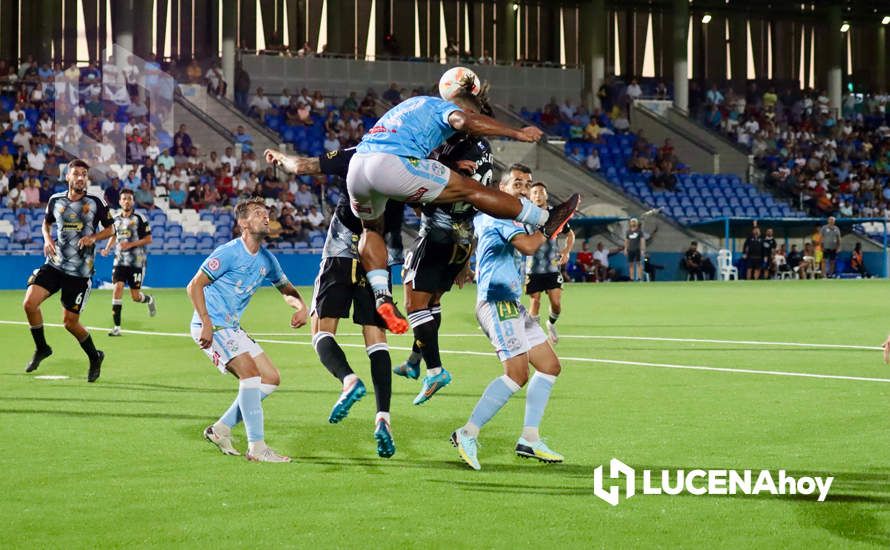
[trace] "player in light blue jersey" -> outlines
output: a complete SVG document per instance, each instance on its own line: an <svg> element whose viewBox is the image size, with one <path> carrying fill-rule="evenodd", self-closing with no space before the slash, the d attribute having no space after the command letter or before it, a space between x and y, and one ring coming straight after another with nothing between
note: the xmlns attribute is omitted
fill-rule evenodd
<svg viewBox="0 0 890 550"><path fill-rule="evenodd" d="M477 438L481 429L506 403L510 397L529 381L529 363L535 368L527 392L524 426L515 449L518 456L535 458L544 462L563 462L563 456L549 449L540 438L539 427L554 383L561 370L560 362L540 325L534 321L520 301L523 279L522 268L523 256L532 254L548 240L539 230L529 234L525 225L514 221L498 219L480 213L475 220L477 271L477 319L483 331L493 344L504 367L504 375L497 378L488 385L466 424L452 433L451 439L461 458L476 471L481 468L477 456ZM501 178L500 189L514 197L527 197L532 180L528 168L514 164Z"/></svg>
<svg viewBox="0 0 890 550"><path fill-rule="evenodd" d="M291 318L291 328L299 328L307 322L308 309L296 289L288 280L277 260L262 244L269 231L269 215L263 199L246 199L235 207L236 220L243 236L219 247L205 260L186 289L195 309L190 333L221 373L229 372L239 378L239 390L237 398L217 422L205 429L204 436L227 455L240 455L232 443L232 429L243 419L249 444L246 456L248 460L263 462L290 462L290 458L278 454L265 444L263 411L261 401L277 389L280 382L280 374L264 351L241 327L240 320L252 296L266 279L270 281L295 310Z"/></svg>
<svg viewBox="0 0 890 550"><path fill-rule="evenodd" d="M363 221L364 230L359 246L359 252L370 284L374 290L377 310L390 330L396 333L405 333L410 325L393 304L388 283L387 250L383 235L383 212L388 199L426 204L465 202L496 218L512 219L538 227L548 236L558 234L577 207L581 197L577 194L548 213L524 198L515 197L484 185L427 157L457 131L476 136L500 136L533 143L543 135L537 127L512 128L480 113L485 96L472 93L476 82L473 74L449 101L440 98L419 96L404 101L387 112L363 138L350 162L347 179L352 211Z"/></svg>

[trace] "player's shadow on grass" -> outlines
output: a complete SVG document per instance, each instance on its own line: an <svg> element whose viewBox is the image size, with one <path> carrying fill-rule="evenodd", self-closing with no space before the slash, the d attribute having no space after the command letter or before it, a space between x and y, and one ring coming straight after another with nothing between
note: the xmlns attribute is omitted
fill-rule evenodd
<svg viewBox="0 0 890 550"><path fill-rule="evenodd" d="M207 420L206 415L190 415L165 412L152 413L148 412L128 412L86 411L58 410L38 409L13 408L0 408L0 414L29 414L72 417L98 417L121 418L147 419L170 420Z"/></svg>
<svg viewBox="0 0 890 550"><path fill-rule="evenodd" d="M148 404L168 404L172 401L150 400L128 399L112 399L94 398L72 397L40 397L12 396L8 397L0 396L0 400L13 401L18 402L22 401L53 402L79 402L102 403L120 403L131 404L135 403Z"/></svg>

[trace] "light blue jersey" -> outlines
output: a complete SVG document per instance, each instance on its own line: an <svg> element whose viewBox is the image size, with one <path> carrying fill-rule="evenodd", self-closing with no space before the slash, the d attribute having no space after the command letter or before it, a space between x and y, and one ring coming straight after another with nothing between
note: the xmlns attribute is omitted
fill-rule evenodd
<svg viewBox="0 0 890 550"><path fill-rule="evenodd" d="M356 148L357 153L389 153L397 156L424 159L435 149L441 145L456 132L448 122L448 114L461 109L456 105L436 97L426 96L418 96L409 99L392 108L379 119L376 125L367 132Z"/></svg>
<svg viewBox="0 0 890 550"><path fill-rule="evenodd" d="M289 283L274 255L262 246L256 254L251 254L239 237L219 247L202 263L200 270L212 281L204 290L206 306L215 330L219 328L240 328L240 319L252 296L261 285L265 278L278 288ZM201 324L200 317L195 312L192 324Z"/></svg>
<svg viewBox="0 0 890 550"><path fill-rule="evenodd" d="M523 256L510 242L516 235L527 234L525 226L519 222L494 218L481 213L476 216L474 224L477 241L476 255L477 261L477 302L520 301L523 284L523 274L522 270Z"/></svg>

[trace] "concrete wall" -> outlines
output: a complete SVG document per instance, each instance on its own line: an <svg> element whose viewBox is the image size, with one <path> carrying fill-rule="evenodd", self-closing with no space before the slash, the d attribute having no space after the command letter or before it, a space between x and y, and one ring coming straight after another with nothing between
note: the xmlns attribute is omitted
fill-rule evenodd
<svg viewBox="0 0 890 550"><path fill-rule="evenodd" d="M261 55L243 55L242 62L251 79L251 93L260 85L269 94L278 95L284 87L292 92L305 87L312 91L317 89L326 95L343 96L345 91L355 91L361 94L371 86L379 95L394 82L410 90L418 86L428 88L437 83L440 77L451 65L420 62L394 61L367 61L327 58L295 58ZM481 80L491 83L491 96L495 102L520 108L525 106L531 109L543 107L553 96L561 102L568 97L577 103L583 85L581 69L572 69L471 65Z"/></svg>

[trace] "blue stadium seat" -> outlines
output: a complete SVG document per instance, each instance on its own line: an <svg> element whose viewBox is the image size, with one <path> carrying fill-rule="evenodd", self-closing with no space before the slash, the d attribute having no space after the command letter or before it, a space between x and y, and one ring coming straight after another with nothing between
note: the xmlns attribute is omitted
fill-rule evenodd
<svg viewBox="0 0 890 550"><path fill-rule="evenodd" d="M294 248L297 249L308 249L309 247L308 243L307 243L303 241L299 241L294 243Z"/></svg>
<svg viewBox="0 0 890 550"><path fill-rule="evenodd" d="M12 251L22 251L24 248L24 246L20 244L16 243L10 243L7 248L7 250Z"/></svg>
<svg viewBox="0 0 890 550"><path fill-rule="evenodd" d="M4 236L0 236L0 250L4 250L8 248L8 246L11 242L11 238Z"/></svg>
<svg viewBox="0 0 890 550"><path fill-rule="evenodd" d="M181 236L183 232L183 229L181 225L175 224L177 225L166 225L166 234L168 238L172 237L177 238Z"/></svg>
<svg viewBox="0 0 890 550"><path fill-rule="evenodd" d="M293 243L292 243L288 241L284 241L276 243L275 244L275 248L279 249L280 250L284 250L293 249Z"/></svg>
<svg viewBox="0 0 890 550"><path fill-rule="evenodd" d="M317 237L313 237L310 241L310 247L313 248L323 248L325 239L322 237L315 236Z"/></svg>
<svg viewBox="0 0 890 550"><path fill-rule="evenodd" d="M164 241L163 246L164 250L178 250L182 245L181 239L177 238L169 238Z"/></svg>

